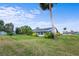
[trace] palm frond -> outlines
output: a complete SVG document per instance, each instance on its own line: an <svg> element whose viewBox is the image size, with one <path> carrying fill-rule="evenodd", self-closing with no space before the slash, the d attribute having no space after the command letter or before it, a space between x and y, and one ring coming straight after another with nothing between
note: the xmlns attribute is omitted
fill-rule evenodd
<svg viewBox="0 0 79 59"><path fill-rule="evenodd" d="M40 3L40 6L42 10L50 9L49 8L49 3ZM53 7L53 4L51 4L51 7Z"/></svg>

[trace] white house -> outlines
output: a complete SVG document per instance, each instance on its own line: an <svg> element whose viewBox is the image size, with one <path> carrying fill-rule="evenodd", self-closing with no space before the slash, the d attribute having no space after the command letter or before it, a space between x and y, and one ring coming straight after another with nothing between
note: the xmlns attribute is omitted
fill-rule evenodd
<svg viewBox="0 0 79 59"><path fill-rule="evenodd" d="M32 31L35 32L36 32L38 36L45 36L43 35L47 32L51 32L52 30L52 28L37 28Z"/></svg>

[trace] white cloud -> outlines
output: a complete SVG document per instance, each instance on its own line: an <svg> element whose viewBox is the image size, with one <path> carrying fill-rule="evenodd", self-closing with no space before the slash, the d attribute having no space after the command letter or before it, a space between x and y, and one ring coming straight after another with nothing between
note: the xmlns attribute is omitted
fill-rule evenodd
<svg viewBox="0 0 79 59"><path fill-rule="evenodd" d="M25 17L32 19L36 17L34 16L36 15L28 13L24 15L26 16Z"/></svg>
<svg viewBox="0 0 79 59"><path fill-rule="evenodd" d="M31 19L35 17L35 15L31 13L28 13L24 10L22 8L19 7L2 7L0 8L0 18L4 18L4 19L6 18L7 20L8 18L12 19L13 21L14 19L19 19L19 20L23 18L30 18ZM21 17L23 17L21 18ZM19 18L20 18L20 19Z"/></svg>
<svg viewBox="0 0 79 59"><path fill-rule="evenodd" d="M38 9L33 9L29 11L33 14L41 14L41 11Z"/></svg>
<svg viewBox="0 0 79 59"><path fill-rule="evenodd" d="M17 25L20 21L22 24L24 20L25 21L27 22L27 21L32 19L36 17L36 15L31 13L27 13L29 12L26 10L24 10L20 7L9 7L4 6L0 7L0 19L5 21L5 23L7 23L11 22L15 24L17 23Z"/></svg>

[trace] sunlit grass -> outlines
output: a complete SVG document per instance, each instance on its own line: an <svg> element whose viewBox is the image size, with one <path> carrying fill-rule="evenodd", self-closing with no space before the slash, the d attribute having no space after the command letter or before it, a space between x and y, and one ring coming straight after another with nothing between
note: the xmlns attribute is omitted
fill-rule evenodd
<svg viewBox="0 0 79 59"><path fill-rule="evenodd" d="M16 55L31 56L37 56L35 55L41 56L45 56L43 55L47 56L50 55L48 56L60 55L58 56L63 55L70 55L68 56L73 55L79 55L79 35L64 35L63 37L63 35L59 37L57 37L59 38L55 40L51 39L46 39L42 37L35 37L24 35L15 35L13 36L0 36L0 55Z"/></svg>

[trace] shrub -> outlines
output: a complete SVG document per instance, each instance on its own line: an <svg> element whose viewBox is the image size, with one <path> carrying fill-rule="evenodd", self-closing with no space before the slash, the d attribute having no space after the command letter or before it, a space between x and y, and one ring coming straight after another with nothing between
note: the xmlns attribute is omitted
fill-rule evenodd
<svg viewBox="0 0 79 59"><path fill-rule="evenodd" d="M60 36L61 34L62 33L58 32L57 31L56 36Z"/></svg>
<svg viewBox="0 0 79 59"><path fill-rule="evenodd" d="M37 33L36 34L35 32L31 34L33 35L31 36L38 37Z"/></svg>
<svg viewBox="0 0 79 59"><path fill-rule="evenodd" d="M54 38L54 35L50 32L46 32L44 35L45 38Z"/></svg>
<svg viewBox="0 0 79 59"><path fill-rule="evenodd" d="M13 35L15 33L11 32L8 32L7 35Z"/></svg>

